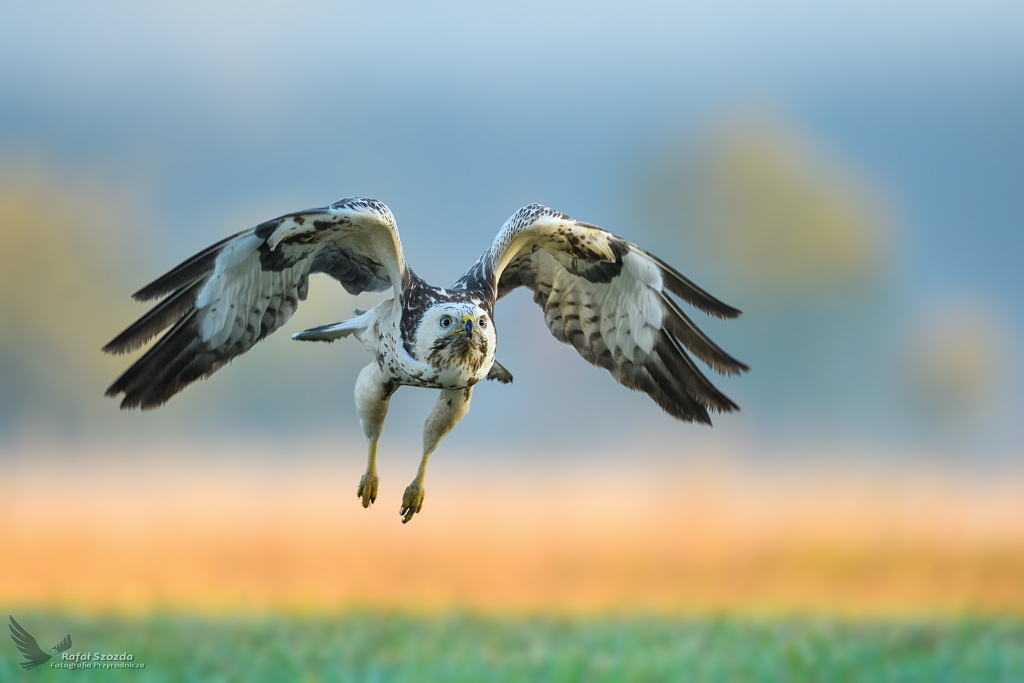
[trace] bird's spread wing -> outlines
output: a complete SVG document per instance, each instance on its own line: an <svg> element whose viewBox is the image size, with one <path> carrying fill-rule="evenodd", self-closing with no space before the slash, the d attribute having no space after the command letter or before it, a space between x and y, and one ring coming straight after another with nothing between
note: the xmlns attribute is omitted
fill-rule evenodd
<svg viewBox="0 0 1024 683"><path fill-rule="evenodd" d="M323 272L337 280L351 293L385 290L390 285L398 297L405 268L400 240L393 216L385 204L368 198L349 198L320 209L288 214L226 238L187 260L133 295L139 301L163 297L159 304L104 347L104 351L117 354L133 351L168 327L172 328L106 390L108 396L124 395L121 408L155 408L189 384L207 376L285 324L307 293L309 274Z"/></svg>
<svg viewBox="0 0 1024 683"><path fill-rule="evenodd" d="M539 205L530 205L520 210L507 221L490 248L455 287L476 290L493 302L520 286L529 288L544 312L546 324L557 339L573 346L586 361L607 369L623 385L649 394L664 410L678 419L710 423L709 411L731 411L739 408L713 385L692 360L691 353L720 373L733 374L749 369L714 344L681 309L673 295L707 313L724 318L736 317L741 313L711 296L658 258L604 230Z"/></svg>
<svg viewBox="0 0 1024 683"><path fill-rule="evenodd" d="M31 669L49 660L51 657L40 649L35 638L30 634L11 616L9 616L10 622L9 627L14 641L17 647L28 661L20 663L22 667L27 670Z"/></svg>

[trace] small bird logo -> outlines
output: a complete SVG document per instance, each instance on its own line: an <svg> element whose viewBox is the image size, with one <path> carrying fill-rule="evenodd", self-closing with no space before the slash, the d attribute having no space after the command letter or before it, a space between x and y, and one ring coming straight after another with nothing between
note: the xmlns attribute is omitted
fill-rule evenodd
<svg viewBox="0 0 1024 683"><path fill-rule="evenodd" d="M30 670L37 666L42 664L51 659L51 655L43 651L39 646L35 638L24 629L13 617L9 614L11 635L17 647L25 657L27 661L19 663L23 669ZM69 649L72 644L71 635L66 635L60 642L50 649L56 653L60 653Z"/></svg>

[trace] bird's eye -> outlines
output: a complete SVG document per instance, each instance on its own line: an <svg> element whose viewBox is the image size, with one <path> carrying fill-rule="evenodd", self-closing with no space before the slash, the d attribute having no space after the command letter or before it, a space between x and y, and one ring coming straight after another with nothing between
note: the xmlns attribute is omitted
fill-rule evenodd
<svg viewBox="0 0 1024 683"><path fill-rule="evenodd" d="M441 327L445 328L449 328L452 324L453 320L451 316L445 315L440 319L440 323Z"/></svg>
<svg viewBox="0 0 1024 683"><path fill-rule="evenodd" d="M485 317L481 317L478 321L478 325L481 329L486 328L487 324L486 318Z"/></svg>

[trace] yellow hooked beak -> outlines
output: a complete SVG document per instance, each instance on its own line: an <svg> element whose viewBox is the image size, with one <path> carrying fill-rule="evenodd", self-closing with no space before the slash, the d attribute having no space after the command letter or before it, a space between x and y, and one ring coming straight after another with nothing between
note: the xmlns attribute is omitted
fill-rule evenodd
<svg viewBox="0 0 1024 683"><path fill-rule="evenodd" d="M461 322L460 326L452 330L449 334L464 334L468 336L474 334L483 334L479 328L475 323L473 316L467 314L462 316Z"/></svg>

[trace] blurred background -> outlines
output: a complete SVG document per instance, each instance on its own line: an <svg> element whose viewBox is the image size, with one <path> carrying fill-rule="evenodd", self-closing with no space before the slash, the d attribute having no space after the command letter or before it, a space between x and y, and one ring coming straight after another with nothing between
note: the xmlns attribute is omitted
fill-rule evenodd
<svg viewBox="0 0 1024 683"><path fill-rule="evenodd" d="M0 538L13 555L0 576L0 604L97 612L337 612L352 608L540 612L1021 613L1024 609L1024 393L1021 362L1024 337L1024 8L1013 2L855 3L471 3L6 3L0 13L0 384ZM351 397L355 376L370 358L353 343L295 345L289 333L344 318L377 300L351 297L324 276L313 276L308 300L284 330L156 412L124 414L102 391L132 360L102 355L100 347L147 309L128 295L209 243L269 218L354 195L381 198L396 214L409 264L435 285L456 281L518 207L534 201L600 225L656 253L745 315L733 322L696 317L711 337L753 369L744 376L714 379L743 411L716 417L714 429L676 422L550 337L527 291L517 292L498 306L499 359L516 377L512 386L479 386L472 411L433 457L424 512L403 528L396 513L419 456L419 436L434 392L405 389L394 398L381 447L382 489L375 507L365 512L354 497L365 449Z"/></svg>

